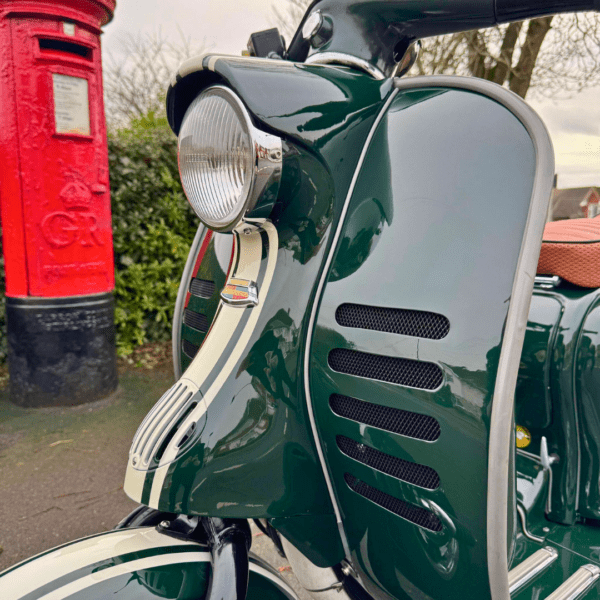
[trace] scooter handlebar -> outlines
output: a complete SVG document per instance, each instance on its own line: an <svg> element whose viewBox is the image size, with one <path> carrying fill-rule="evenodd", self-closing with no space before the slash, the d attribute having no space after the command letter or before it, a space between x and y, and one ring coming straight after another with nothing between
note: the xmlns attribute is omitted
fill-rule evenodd
<svg viewBox="0 0 600 600"><path fill-rule="evenodd" d="M498 24L522 20L560 13L569 12L592 11L600 11L600 0L529 0L525 1L521 0L495 0L495 12L496 20Z"/></svg>
<svg viewBox="0 0 600 600"><path fill-rule="evenodd" d="M303 62L309 54L325 52L355 56L378 68L381 73L388 76L394 72L398 55L417 39L475 29L490 27L494 25L560 13L600 10L600 0L385 0L316 0L310 7L288 50L289 60ZM302 32L307 18L317 10L321 13L321 24L309 41Z"/></svg>

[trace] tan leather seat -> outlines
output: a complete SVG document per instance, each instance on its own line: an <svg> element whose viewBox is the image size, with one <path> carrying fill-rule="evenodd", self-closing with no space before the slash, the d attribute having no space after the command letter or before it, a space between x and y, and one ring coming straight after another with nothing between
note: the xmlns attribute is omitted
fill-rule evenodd
<svg viewBox="0 0 600 600"><path fill-rule="evenodd" d="M579 286L589 288L595 288L600 287L600 216L590 219L573 219L548 223L545 228L541 252L537 270L538 275L556 275L567 281Z"/></svg>

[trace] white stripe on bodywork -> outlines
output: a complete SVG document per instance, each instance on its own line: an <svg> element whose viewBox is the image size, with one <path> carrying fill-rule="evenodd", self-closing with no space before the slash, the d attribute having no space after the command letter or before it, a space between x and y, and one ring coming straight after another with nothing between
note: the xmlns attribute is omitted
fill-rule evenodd
<svg viewBox="0 0 600 600"><path fill-rule="evenodd" d="M0 579L0 597L4 600L16 600L57 579L77 570L108 559L153 548L194 545L195 543L174 538L158 533L155 528L136 529L117 531L76 542L44 555L9 572Z"/></svg>
<svg viewBox="0 0 600 600"><path fill-rule="evenodd" d="M166 566L176 564L183 564L193 562L210 562L211 556L209 552L186 552L188 553L168 554L145 558L117 565L86 576L78 580L72 582L39 598L39 600L63 600L85 589L119 576L147 569Z"/></svg>
<svg viewBox="0 0 600 600"><path fill-rule="evenodd" d="M134 501L140 503L142 502L142 496L145 479L147 472L137 470L128 465L126 472L124 484L124 489L128 497Z"/></svg>
<svg viewBox="0 0 600 600"><path fill-rule="evenodd" d="M39 598L38 600L65 600L71 596L98 584L120 576L144 570L179 564L187 564L193 562L211 562L211 553L204 551L199 552L171 553L140 559L106 568L69 583ZM292 588L282 579L261 565L250 561L249 570L270 581L291 599L296 600L298 597Z"/></svg>
<svg viewBox="0 0 600 600"><path fill-rule="evenodd" d="M277 261L278 247L278 237L276 228L269 222L265 222L262 226L267 233L269 246L267 264L264 278L259 291L259 305L253 308L247 323L227 361L204 396L204 402L195 409L180 426L178 431L169 444L161 460L161 464L155 473L148 507L157 508L158 504L170 463L176 458L181 437L187 432L192 423L198 421L203 415L238 362L250 339L264 305L264 300L272 281ZM253 266L242 242L240 249L239 268L232 277L252 280L256 280L258 273L257 269L255 275L251 277L251 271L260 267L260 259L262 255L262 241L257 263ZM210 372L197 356L183 376L192 380L200 387L203 380L208 376ZM225 337L221 332L221 323L215 325L212 337ZM221 307L240 313L247 309L225 306ZM241 239L250 236L240 236ZM229 337L224 341L229 342Z"/></svg>

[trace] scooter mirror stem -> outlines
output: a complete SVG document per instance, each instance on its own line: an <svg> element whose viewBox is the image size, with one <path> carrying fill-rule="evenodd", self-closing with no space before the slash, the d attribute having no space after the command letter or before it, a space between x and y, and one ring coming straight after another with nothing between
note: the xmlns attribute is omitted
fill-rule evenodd
<svg viewBox="0 0 600 600"><path fill-rule="evenodd" d="M244 520L212 518L205 517L201 520L207 535L212 557L212 571L206 600L245 600L247 592L249 571L249 557L248 553L251 545L251 534L248 522Z"/></svg>

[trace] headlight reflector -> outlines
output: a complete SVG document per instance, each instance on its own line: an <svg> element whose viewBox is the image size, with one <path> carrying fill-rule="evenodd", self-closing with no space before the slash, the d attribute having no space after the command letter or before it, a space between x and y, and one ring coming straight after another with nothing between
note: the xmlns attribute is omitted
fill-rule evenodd
<svg viewBox="0 0 600 600"><path fill-rule="evenodd" d="M237 96L225 86L216 85L206 89L192 102L185 114L179 136L179 168L184 191L195 212L207 226L218 231L232 230L245 215L256 207L258 201L268 188L271 196L278 191L282 156L280 139L262 132L255 128L245 107Z"/></svg>

